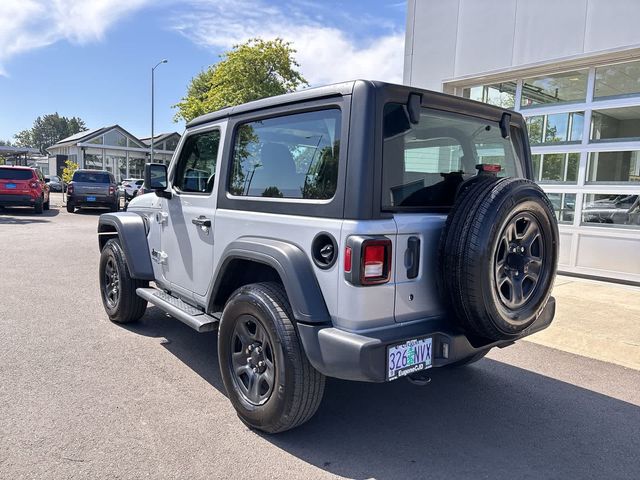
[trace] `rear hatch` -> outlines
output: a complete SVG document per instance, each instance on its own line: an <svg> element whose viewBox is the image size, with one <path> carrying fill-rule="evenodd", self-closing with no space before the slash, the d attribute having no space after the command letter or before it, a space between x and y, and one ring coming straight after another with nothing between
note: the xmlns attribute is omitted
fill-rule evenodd
<svg viewBox="0 0 640 480"><path fill-rule="evenodd" d="M382 208L393 213L397 231L394 265L396 285L395 302L395 321L402 322L442 315L445 309L438 292L438 247L443 227L460 185L486 168L480 165L500 165L498 176L526 177L523 131L509 126L509 116L501 122L503 112L497 109L494 118L488 118L485 105L480 116L426 108L421 108L418 123L411 123L405 105L390 102L384 109L383 177ZM472 102L464 102L465 113L473 110Z"/></svg>
<svg viewBox="0 0 640 480"><path fill-rule="evenodd" d="M109 196L109 188L111 184L109 173L97 171L97 172L78 171L74 173L73 180L73 195L90 196Z"/></svg>
<svg viewBox="0 0 640 480"><path fill-rule="evenodd" d="M7 195L24 195L30 193L32 183L36 182L33 177L33 173L32 169L7 167L0 167L0 194Z"/></svg>

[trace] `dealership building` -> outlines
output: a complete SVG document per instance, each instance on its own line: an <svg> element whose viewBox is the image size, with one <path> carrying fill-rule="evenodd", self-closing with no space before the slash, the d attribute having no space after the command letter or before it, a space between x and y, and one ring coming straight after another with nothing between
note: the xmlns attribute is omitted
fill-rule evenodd
<svg viewBox="0 0 640 480"><path fill-rule="evenodd" d="M409 0L405 49L404 84L457 95L519 111L527 118L536 181L543 187L555 206L560 226L560 270L564 272L640 283L640 30L640 1L630 0L457 0L434 1Z"/></svg>
<svg viewBox="0 0 640 480"><path fill-rule="evenodd" d="M89 169L106 170L113 173L118 181L127 178L142 178L144 173L144 165L150 161L150 151L151 138L137 138L118 125L114 125L96 129L83 131L61 140L47 149L50 155L47 173L60 175L67 159L78 163L80 168ZM154 139L154 162L168 164L180 139L180 135L175 132L157 135Z"/></svg>

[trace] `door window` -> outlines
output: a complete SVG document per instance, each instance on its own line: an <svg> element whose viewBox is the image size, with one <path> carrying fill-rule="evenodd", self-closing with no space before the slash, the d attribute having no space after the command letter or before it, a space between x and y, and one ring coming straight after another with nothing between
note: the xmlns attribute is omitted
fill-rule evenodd
<svg viewBox="0 0 640 480"><path fill-rule="evenodd" d="M179 190L183 192L196 193L212 193L216 168L216 164L220 140L220 133L218 129L189 136L186 140L181 152L176 171L174 186Z"/></svg>

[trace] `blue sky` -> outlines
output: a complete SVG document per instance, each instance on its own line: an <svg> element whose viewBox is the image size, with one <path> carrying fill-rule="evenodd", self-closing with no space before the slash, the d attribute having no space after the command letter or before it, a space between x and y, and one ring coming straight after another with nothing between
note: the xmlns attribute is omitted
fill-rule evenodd
<svg viewBox="0 0 640 480"><path fill-rule="evenodd" d="M396 0L278 0L0 0L0 18L5 19L0 34L0 139L11 139L18 131L30 127L37 116L55 112L68 116L80 116L90 129L117 123L135 135L143 137L150 135L150 67L165 57L170 61L156 70L156 132L181 131L185 125L173 122L173 106L184 95L191 77L218 60L218 55L234 44L256 36L264 38L282 37L293 42L302 73L313 86L356 78L368 78L399 82L402 78L406 1Z"/></svg>

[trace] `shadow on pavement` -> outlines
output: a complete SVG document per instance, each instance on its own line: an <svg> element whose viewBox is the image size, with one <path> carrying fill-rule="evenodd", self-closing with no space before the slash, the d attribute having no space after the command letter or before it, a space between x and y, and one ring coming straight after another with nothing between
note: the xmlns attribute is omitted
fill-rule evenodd
<svg viewBox="0 0 640 480"><path fill-rule="evenodd" d="M432 371L432 383L421 388L402 380L384 384L359 383L328 379L323 402L317 414L311 421L297 429L274 436L262 435L265 440L308 463L333 474L355 479L442 478L493 478L503 479L526 478L637 478L640 466L640 407L497 361L486 359L473 366L459 369ZM141 335L166 338L165 347L220 392L225 393L218 369L215 332L199 335L153 306L138 324L126 328Z"/></svg>
<svg viewBox="0 0 640 480"><path fill-rule="evenodd" d="M49 223L51 218L55 217L60 213L58 209L54 207L52 207L41 214L36 214L32 208L28 207L5 207L0 210L0 224L8 224L23 225L37 223Z"/></svg>

